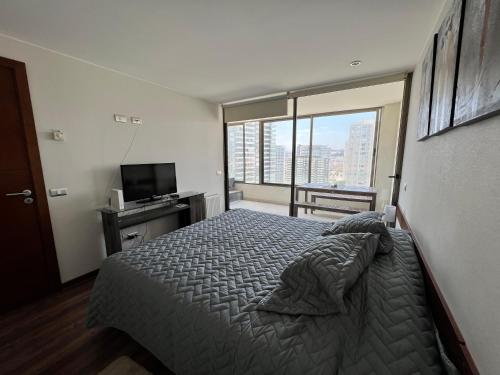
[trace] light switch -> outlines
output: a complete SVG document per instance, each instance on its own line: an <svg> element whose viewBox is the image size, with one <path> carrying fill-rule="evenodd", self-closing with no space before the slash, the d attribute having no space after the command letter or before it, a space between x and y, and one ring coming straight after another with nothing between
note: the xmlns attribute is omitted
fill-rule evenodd
<svg viewBox="0 0 500 375"><path fill-rule="evenodd" d="M131 117L131 123L135 125L142 125L142 119L138 117Z"/></svg>
<svg viewBox="0 0 500 375"><path fill-rule="evenodd" d="M51 197L66 196L68 193L68 189L66 188L53 188L49 189L49 194Z"/></svg>
<svg viewBox="0 0 500 375"><path fill-rule="evenodd" d="M115 122L126 123L127 123L128 120L126 115L116 114L114 116Z"/></svg>

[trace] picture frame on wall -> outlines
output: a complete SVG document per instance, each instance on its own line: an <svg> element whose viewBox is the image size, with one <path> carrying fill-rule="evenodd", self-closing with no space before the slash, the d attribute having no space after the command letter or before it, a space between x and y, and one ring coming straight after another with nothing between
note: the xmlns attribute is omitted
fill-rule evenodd
<svg viewBox="0 0 500 375"><path fill-rule="evenodd" d="M428 47L423 62L422 60L421 72L420 95L417 132L417 140L421 141L427 138L429 134L430 117L432 104L432 95L434 75L435 57L436 53L437 35L437 33Z"/></svg>
<svg viewBox="0 0 500 375"><path fill-rule="evenodd" d="M453 126L466 125L500 113L500 0L470 0L465 4L463 36L460 54L454 112Z"/></svg>
<svg viewBox="0 0 500 375"><path fill-rule="evenodd" d="M432 91L430 123L429 135L434 135L444 131L453 126L453 118L458 70L458 61L460 49L462 26L462 17L464 10L465 0L454 0L437 34L436 50L433 87Z"/></svg>

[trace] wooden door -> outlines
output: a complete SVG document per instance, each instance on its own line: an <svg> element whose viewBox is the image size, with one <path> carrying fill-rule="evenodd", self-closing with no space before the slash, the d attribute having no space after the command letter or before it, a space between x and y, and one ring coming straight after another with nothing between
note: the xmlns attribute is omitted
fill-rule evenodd
<svg viewBox="0 0 500 375"><path fill-rule="evenodd" d="M29 301L59 287L60 281L40 160L25 66L23 63L0 57L0 237L0 312Z"/></svg>

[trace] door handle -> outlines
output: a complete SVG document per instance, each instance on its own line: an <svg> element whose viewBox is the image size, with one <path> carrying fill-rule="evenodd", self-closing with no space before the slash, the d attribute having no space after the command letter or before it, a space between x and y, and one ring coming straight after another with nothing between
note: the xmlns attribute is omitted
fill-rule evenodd
<svg viewBox="0 0 500 375"><path fill-rule="evenodd" d="M388 178L399 179L400 177L400 175L399 174L395 174L395 175L388 176Z"/></svg>
<svg viewBox="0 0 500 375"><path fill-rule="evenodd" d="M32 191L28 189L26 189L21 192L15 193L10 193L4 194L7 196L19 196L30 197L32 195Z"/></svg>

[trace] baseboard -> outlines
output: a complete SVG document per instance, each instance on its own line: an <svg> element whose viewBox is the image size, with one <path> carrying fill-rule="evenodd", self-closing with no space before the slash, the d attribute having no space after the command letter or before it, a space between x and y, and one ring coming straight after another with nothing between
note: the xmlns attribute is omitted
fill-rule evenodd
<svg viewBox="0 0 500 375"><path fill-rule="evenodd" d="M70 286L74 286L74 285L87 280L92 279L96 277L99 271L99 269L97 269L70 280L63 283L62 284L62 288L65 288Z"/></svg>

